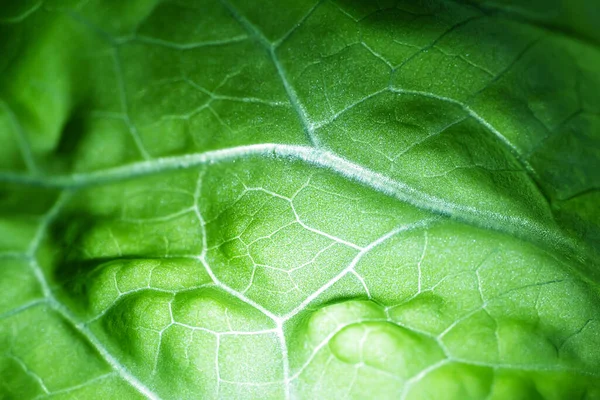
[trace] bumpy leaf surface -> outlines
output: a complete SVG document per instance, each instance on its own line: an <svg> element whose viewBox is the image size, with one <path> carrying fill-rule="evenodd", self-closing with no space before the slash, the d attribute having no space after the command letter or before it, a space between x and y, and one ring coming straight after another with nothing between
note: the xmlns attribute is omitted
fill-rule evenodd
<svg viewBox="0 0 600 400"><path fill-rule="evenodd" d="M600 55L599 10L596 1L518 1L200 0L2 0L0 8L0 398L239 399L600 399Z"/></svg>

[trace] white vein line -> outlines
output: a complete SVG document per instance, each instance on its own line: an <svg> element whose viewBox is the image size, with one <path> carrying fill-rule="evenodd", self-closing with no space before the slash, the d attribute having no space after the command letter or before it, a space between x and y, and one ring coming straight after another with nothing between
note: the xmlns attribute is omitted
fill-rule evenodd
<svg viewBox="0 0 600 400"><path fill-rule="evenodd" d="M265 143L241 146L181 156L168 157L134 163L128 165L95 172L52 177L34 177L22 174L8 173L0 173L0 181L11 182L47 187L76 188L129 179L145 175L173 170L186 169L202 165L258 156L297 160L332 171L347 179L357 182L378 192L419 208L455 218L463 222L507 233L519 234L517 227L523 228L547 241L572 249L576 248L574 241L555 232L550 232L539 222L529 219L493 211L482 211L473 206L452 203L414 188L405 183L347 160L330 151L304 146Z"/></svg>
<svg viewBox="0 0 600 400"><path fill-rule="evenodd" d="M313 146L318 147L320 143L315 134L313 126L309 119L306 111L299 99L295 90L290 83L287 75L276 53L276 45L268 40L260 30L247 19L234 7L227 0L221 0L221 2L238 22L251 36L255 37L260 44L264 47L268 54L270 59L275 67L289 100L299 119L309 140ZM309 15L316 7L316 5L310 10Z"/></svg>
<svg viewBox="0 0 600 400"><path fill-rule="evenodd" d="M17 117L13 111L4 100L0 99L0 107L5 111L9 118L15 132L16 133L15 138L17 140L19 149L24 162L26 167L29 171L33 173L37 173L38 169L33 157L32 151L22 126L19 122Z"/></svg>
<svg viewBox="0 0 600 400"><path fill-rule="evenodd" d="M487 367L495 369L510 369L520 371L553 371L568 372L591 377L600 377L600 375L593 371L577 369L554 364L532 364L518 365L507 363L496 363L480 362L473 360L466 359L458 357L453 357L446 360L450 362L462 363L471 365Z"/></svg>
<svg viewBox="0 0 600 400"><path fill-rule="evenodd" d="M333 242L316 252L312 258L308 261L300 265L287 270L288 273L292 273L298 270L301 270L307 266L315 263L318 258L321 257L322 254L326 252L337 244L336 242ZM279 270L286 271L282 269L281 269Z"/></svg>
<svg viewBox="0 0 600 400"><path fill-rule="evenodd" d="M302 18L288 31L273 44L273 47L276 48L280 46L284 42L303 24L325 0L317 0L314 4Z"/></svg>
<svg viewBox="0 0 600 400"><path fill-rule="evenodd" d="M179 326L184 327L193 331L198 331L203 332L217 336L250 336L269 335L273 335L277 333L277 328L266 329L254 331L240 331L232 329L228 331L218 331L211 329L205 328L200 326L196 326L185 323L175 321L171 325Z"/></svg>
<svg viewBox="0 0 600 400"><path fill-rule="evenodd" d="M338 323L338 326L332 331L325 336L312 350L310 354L294 374L289 377L289 381L296 380L309 366L314 359L323 348L328 345L333 337L344 329L350 326L366 322L380 322L387 321L386 319L376 318L367 318L345 323Z"/></svg>
<svg viewBox="0 0 600 400"><path fill-rule="evenodd" d="M372 296L368 287L364 279L357 271L353 270L351 272L357 279L361 284L366 294L369 299L372 299Z"/></svg>
<svg viewBox="0 0 600 400"><path fill-rule="evenodd" d="M254 97L238 97L222 95L214 94L211 93L212 100L217 101L225 101L245 103L249 103L260 104L273 107L289 107L290 105L289 103L280 101L272 101Z"/></svg>
<svg viewBox="0 0 600 400"><path fill-rule="evenodd" d="M413 384L423 379L426 375L439 368L449 363L453 360L448 359L444 359L437 362L424 369L414 376L407 380L403 388L402 393L399 400L404 400L408 394Z"/></svg>
<svg viewBox="0 0 600 400"><path fill-rule="evenodd" d="M8 318L18 314L27 310L43 304L47 304L47 300L45 299L37 299L26 303L18 307L4 313L0 314L0 320Z"/></svg>
<svg viewBox="0 0 600 400"><path fill-rule="evenodd" d="M282 65L277 57L274 49L270 49L269 51L272 61L276 67L279 76L284 86L286 92L294 109L298 115L310 141L313 146L318 147L320 146L320 142L314 131L313 125L309 120L307 113L300 101L295 91L289 82L289 79Z"/></svg>
<svg viewBox="0 0 600 400"><path fill-rule="evenodd" d="M194 258L201 262L204 267L216 286L247 304L252 306L277 323L281 319L261 305L252 300L246 296L231 288L227 285L221 282L212 270L207 259L207 249L208 251L207 243L206 224L198 206L198 202L200 195L200 183L202 179L203 173L200 173L198 180L198 188L195 197L195 212L200 224L202 232L202 243L203 245L201 254L195 257Z"/></svg>
<svg viewBox="0 0 600 400"><path fill-rule="evenodd" d="M49 395L54 397L59 394L66 394L85 387L102 380L115 376L117 374L114 372L104 374L100 375L80 384L48 393ZM34 400L46 398L48 397L43 395L42 396L38 396L34 398Z"/></svg>
<svg viewBox="0 0 600 400"><path fill-rule="evenodd" d="M276 321L277 325L277 332L276 334L281 347L282 357L282 366L283 378L285 394L285 399L288 400L292 397L290 391L291 386L289 383L290 370L289 355L287 344L283 327L284 321L280 320Z"/></svg>
<svg viewBox="0 0 600 400"><path fill-rule="evenodd" d="M269 190L263 188L245 187L245 193L250 192L262 192L274 197L279 198L289 203L296 220L283 226L266 236L260 237L245 245L250 246L257 242L266 238L270 238L283 229L288 227L296 223L300 225L304 229L331 240L332 241L357 250L362 250L362 248L358 245L338 237L312 227L303 222L294 205L294 198L300 191L306 187L305 185L290 198L281 195Z"/></svg>
<svg viewBox="0 0 600 400"><path fill-rule="evenodd" d="M155 45L175 50L192 50L205 47L223 46L242 42L248 39L248 35L238 35L227 39L190 43L174 43L161 39L139 34L137 34L127 37L121 38L116 41L117 45L123 45L131 42Z"/></svg>
<svg viewBox="0 0 600 400"><path fill-rule="evenodd" d="M206 225L204 218L199 207L199 203L201 195L202 181L204 175L204 171L200 171L198 175L194 197L194 209L202 231L202 249L200 255L196 257L202 264L210 277L219 288L261 312L276 323L275 333L281 346L282 358L283 381L287 383L290 372L289 361L289 356L283 328L285 320L279 317L261 305L239 292L222 283L214 273L207 260L207 250L208 252ZM285 383L285 399L290 400L290 385Z"/></svg>
<svg viewBox="0 0 600 400"><path fill-rule="evenodd" d="M67 192L63 192L41 222L30 246L27 251L28 256L31 257L30 266L51 308L57 312L95 348L105 362L109 364L113 370L117 371L122 378L143 395L152 400L157 400L160 398L155 394L134 376L130 373L111 355L91 332L82 323L78 322L73 314L55 298L40 266L34 258L36 252L46 233L48 226L58 215L61 209L68 199L71 193Z"/></svg>
<svg viewBox="0 0 600 400"><path fill-rule="evenodd" d="M91 332L75 319L73 315L57 301L53 297L50 302L55 310L77 330L94 348L100 355L111 367L115 371L129 384L136 390L149 399L154 400L160 400L159 396L154 393L139 380L122 366L117 359L114 358Z"/></svg>
<svg viewBox="0 0 600 400"><path fill-rule="evenodd" d="M129 107L125 85L121 60L119 51L116 47L112 53L115 72L117 79L119 94L119 100L121 104L121 109L125 117L125 121L131 136L140 154L145 160L149 160L150 156L145 147L137 129L134 124L129 114Z"/></svg>
<svg viewBox="0 0 600 400"><path fill-rule="evenodd" d="M418 293L421 293L422 289L422 263L424 260L426 254L428 243L428 234L426 230L424 233L424 241L422 253L419 260L417 264L418 274Z"/></svg>
<svg viewBox="0 0 600 400"><path fill-rule="evenodd" d="M121 217L120 220L127 223L138 224L173 221L194 211L193 207L187 207L163 216L155 217L141 218L137 218ZM111 230L110 234L113 239L115 238Z"/></svg>
<svg viewBox="0 0 600 400"><path fill-rule="evenodd" d="M484 309L487 303L485 303L468 312L457 319L447 326L436 338L439 342L443 342L446 335L457 326L463 322L467 320L476 314Z"/></svg>
<svg viewBox="0 0 600 400"><path fill-rule="evenodd" d="M425 226L433 220L429 219L409 225L398 227L380 237L362 249L353 259L346 268L345 268L334 277L305 299L305 300L292 310L283 316L283 320L288 320L304 309L312 302L337 282L344 276L352 271L359 261L373 249L399 233Z"/></svg>
<svg viewBox="0 0 600 400"><path fill-rule="evenodd" d="M27 250L26 253L29 260L29 265L40 286L40 287L45 298L50 302L54 299L52 292L42 271L35 258L35 254L39 247L43 239L47 229L50 224L56 217L70 196L70 193L65 191L60 194L58 198L45 216L41 220L30 245Z"/></svg>
<svg viewBox="0 0 600 400"><path fill-rule="evenodd" d="M356 250L361 250L363 248L353 243L327 233L311 227L307 225L301 220L300 220L298 215L296 213L297 222L302 228L331 240L332 241L348 247L352 248ZM294 212L295 214L295 209Z"/></svg>
<svg viewBox="0 0 600 400"><path fill-rule="evenodd" d="M28 256L25 254L21 252L15 251L10 251L8 252L1 252L0 255L0 260L27 260Z"/></svg>
<svg viewBox="0 0 600 400"><path fill-rule="evenodd" d="M451 98L438 95L431 93L421 91L400 89L401 88L393 88L389 90L393 93L413 95L421 96L439 100L447 103L456 105L462 109L471 117L490 132L505 145L516 159L525 168L527 172L536 176L534 170L528 162L520 157L520 151L511 141L471 108L467 105L457 100Z"/></svg>
<svg viewBox="0 0 600 400"><path fill-rule="evenodd" d="M389 88L385 88L376 91L370 94L365 96L341 110L332 115L326 119L313 125L313 129L317 130L332 123L345 113L351 110L361 104L366 102L371 99L383 93L390 92Z"/></svg>
<svg viewBox="0 0 600 400"><path fill-rule="evenodd" d="M217 378L216 393L216 397L218 398L220 394L221 388L221 382L222 380L220 370L220 362L219 358L220 350L221 339L220 335L216 335L216 339L215 360L214 359Z"/></svg>
<svg viewBox="0 0 600 400"><path fill-rule="evenodd" d="M280 385L282 381L272 381L262 382L244 381L221 379L221 381L230 384L243 386L260 387L274 385Z"/></svg>
<svg viewBox="0 0 600 400"><path fill-rule="evenodd" d="M318 354L330 341L333 337L348 325L344 325L340 328L336 328L333 332L331 332L321 341L320 341L318 345L313 348L309 356L306 360L295 373L287 378L290 382L297 379L308 367L313 360Z"/></svg>
<svg viewBox="0 0 600 400"><path fill-rule="evenodd" d="M394 66L386 59L382 55L378 53L365 43L364 42L360 42L361 45L375 57L387 65L391 72L394 68Z"/></svg>
<svg viewBox="0 0 600 400"><path fill-rule="evenodd" d="M0 24L19 23L23 21L28 17L34 13L39 9L41 8L44 2L43 0L40 0L37 2L31 7L27 10L21 14L14 17L4 18L0 18Z"/></svg>
<svg viewBox="0 0 600 400"><path fill-rule="evenodd" d="M9 353L8 357L17 363L22 368L25 373L33 378L38 384L42 390L46 395L51 394L47 387L43 379L37 374L30 369L25 362L18 357L13 355Z"/></svg>

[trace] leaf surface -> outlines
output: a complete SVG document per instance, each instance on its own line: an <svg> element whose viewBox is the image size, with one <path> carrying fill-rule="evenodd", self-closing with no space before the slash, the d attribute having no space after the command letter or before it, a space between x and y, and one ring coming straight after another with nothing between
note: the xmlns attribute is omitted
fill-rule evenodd
<svg viewBox="0 0 600 400"><path fill-rule="evenodd" d="M0 266L0 398L198 398L583 399L600 399L600 246L600 86L598 36L592 2L518 5L512 2L387 1L168 1L30 0L0 3Z"/></svg>

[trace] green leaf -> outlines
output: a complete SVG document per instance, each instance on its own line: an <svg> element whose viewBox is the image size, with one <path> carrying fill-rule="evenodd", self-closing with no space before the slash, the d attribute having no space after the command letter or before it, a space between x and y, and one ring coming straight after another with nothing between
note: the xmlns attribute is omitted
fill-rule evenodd
<svg viewBox="0 0 600 400"><path fill-rule="evenodd" d="M241 399L600 399L600 55L597 6L590 0L517 3L513 1L378 1L108 0L0 0L0 388L0 398Z"/></svg>

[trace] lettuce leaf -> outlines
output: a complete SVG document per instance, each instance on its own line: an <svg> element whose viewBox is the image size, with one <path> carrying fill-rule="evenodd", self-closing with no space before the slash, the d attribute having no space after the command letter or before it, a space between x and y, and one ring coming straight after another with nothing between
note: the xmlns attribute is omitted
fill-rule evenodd
<svg viewBox="0 0 600 400"><path fill-rule="evenodd" d="M0 5L0 398L239 399L600 399L600 24L600 9L590 0L519 3L515 1L203 0L5 0Z"/></svg>

